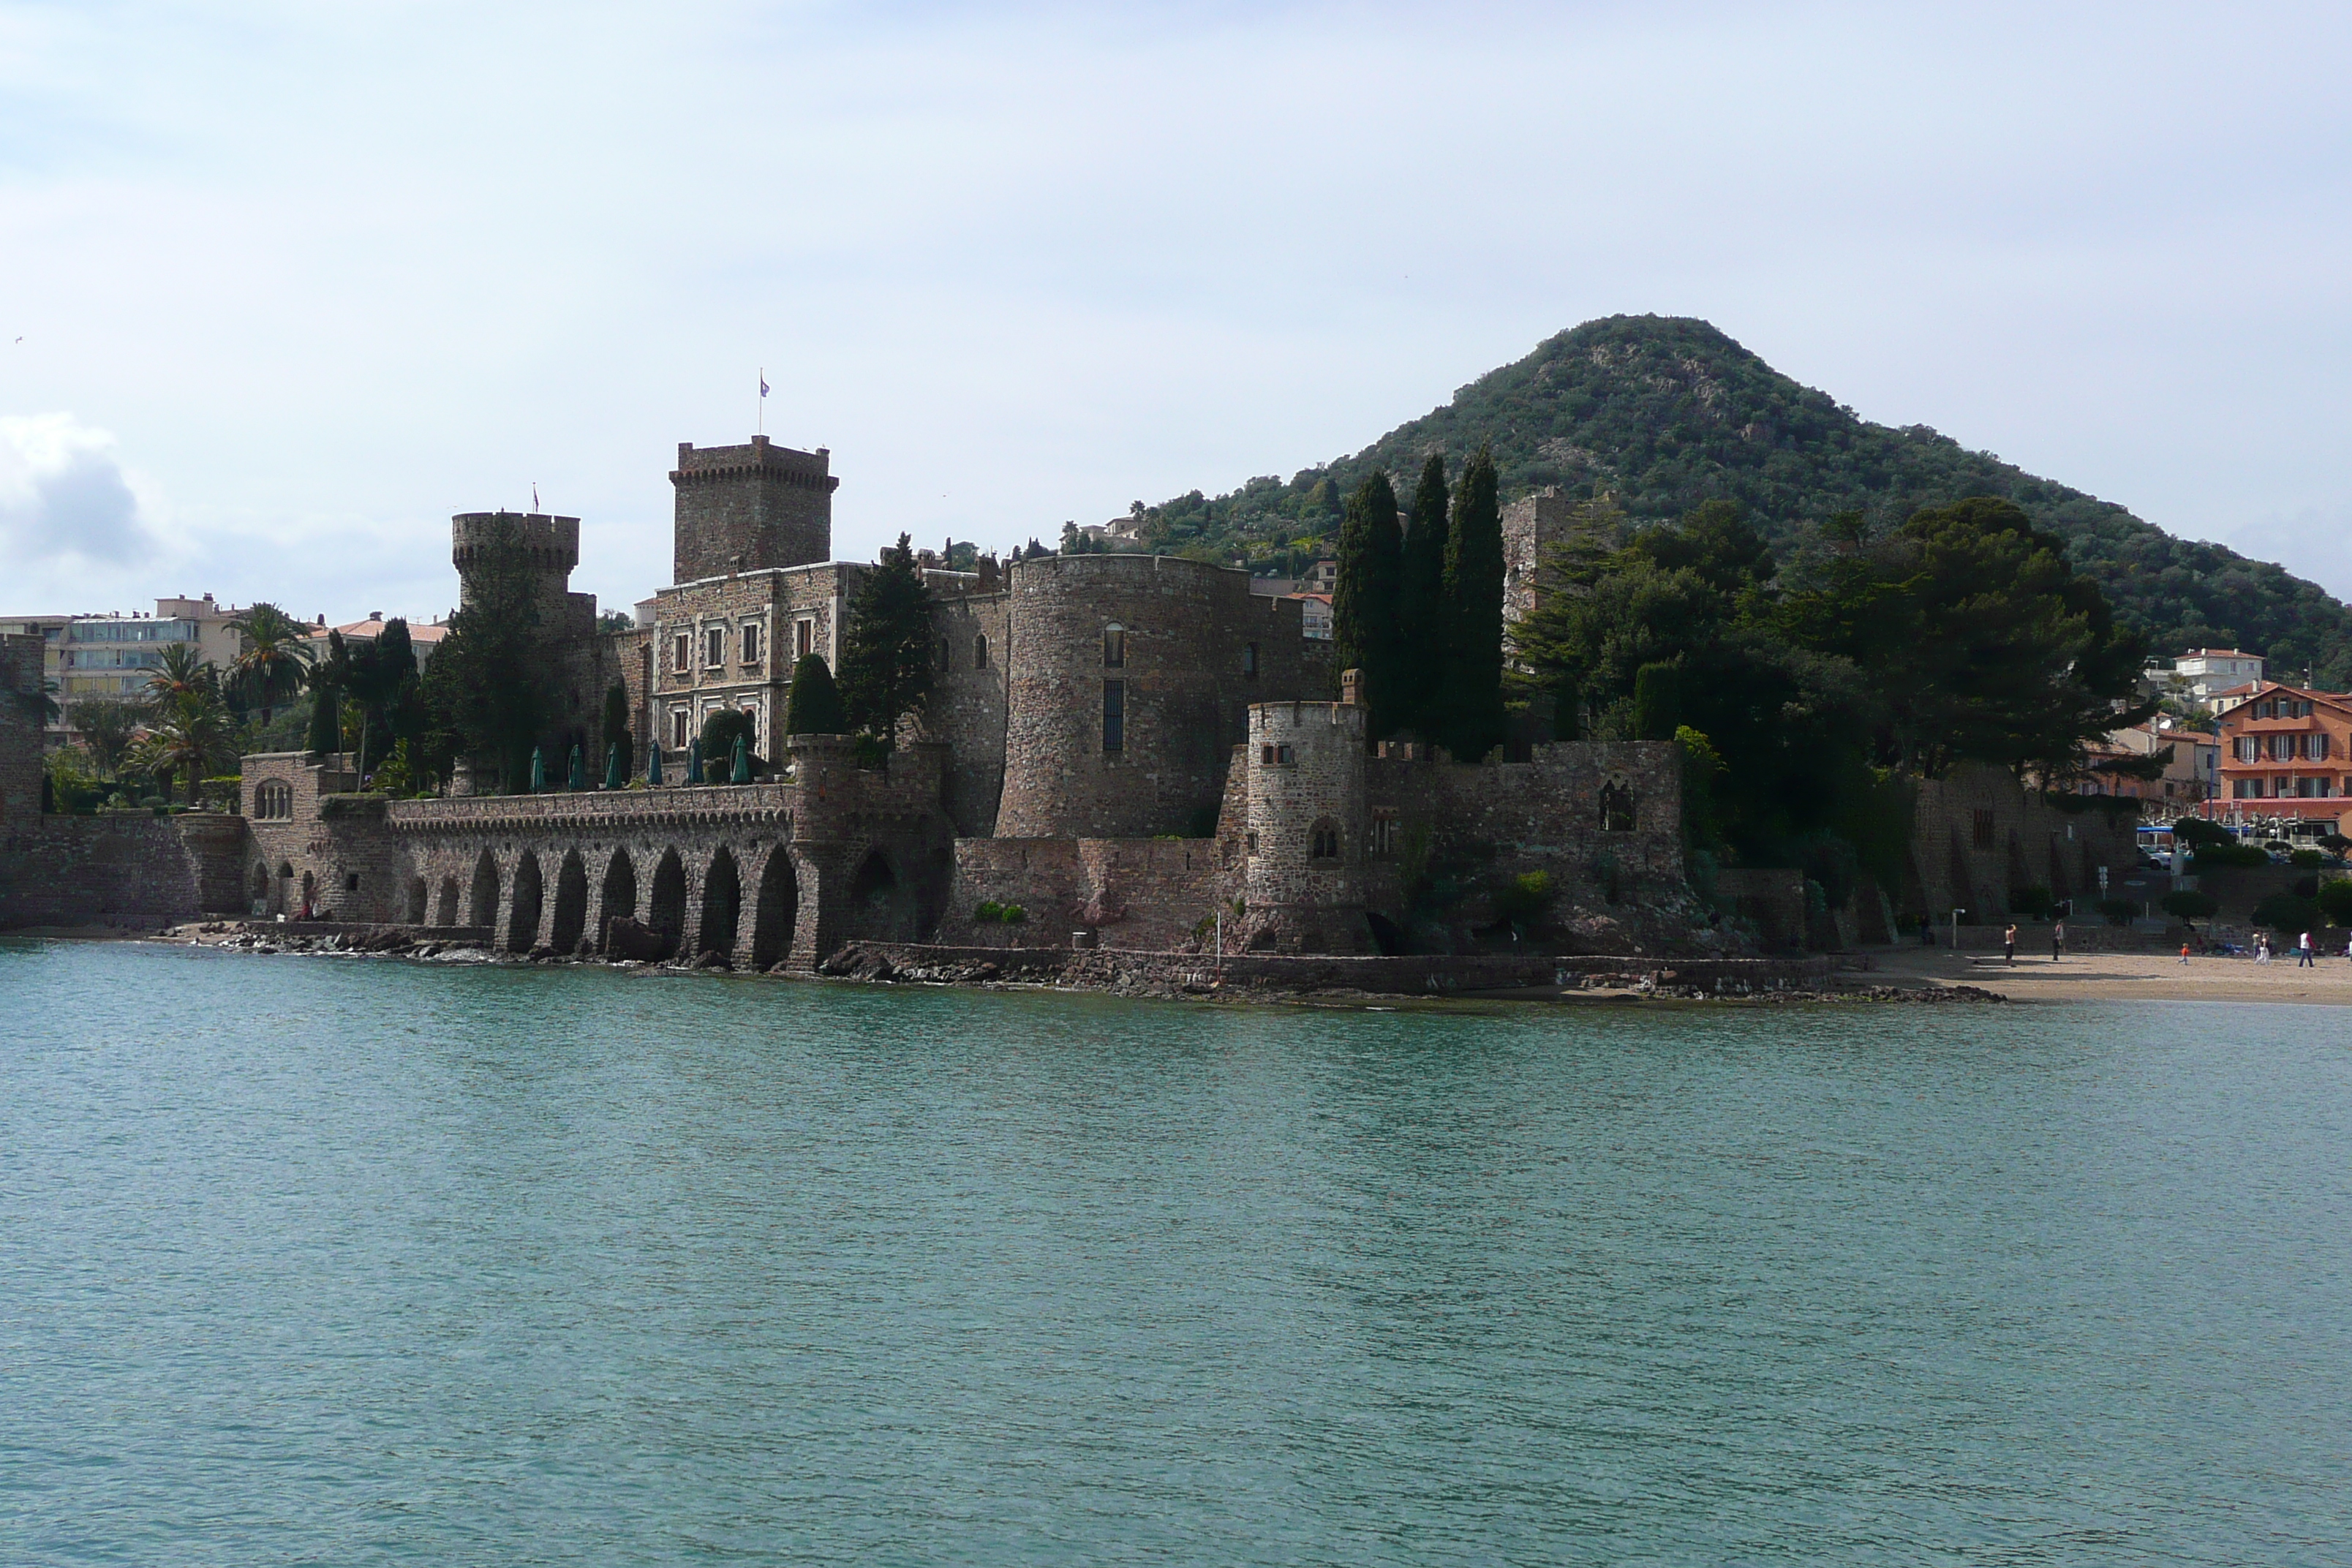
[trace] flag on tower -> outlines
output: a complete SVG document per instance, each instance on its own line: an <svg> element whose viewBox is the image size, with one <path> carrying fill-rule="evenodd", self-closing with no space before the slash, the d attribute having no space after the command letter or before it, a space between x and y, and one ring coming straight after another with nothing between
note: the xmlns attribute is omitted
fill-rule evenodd
<svg viewBox="0 0 2352 1568"><path fill-rule="evenodd" d="M531 486L532 502L532 510L535 513L542 510L535 482Z"/></svg>
<svg viewBox="0 0 2352 1568"><path fill-rule="evenodd" d="M764 373L762 369L760 377L760 395L762 399L770 394L770 384L764 380Z"/></svg>

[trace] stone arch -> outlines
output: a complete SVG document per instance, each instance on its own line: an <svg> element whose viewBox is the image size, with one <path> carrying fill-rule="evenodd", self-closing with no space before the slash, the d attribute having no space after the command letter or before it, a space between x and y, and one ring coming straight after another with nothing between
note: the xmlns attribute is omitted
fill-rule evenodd
<svg viewBox="0 0 2352 1568"><path fill-rule="evenodd" d="M316 897L317 893L315 875L307 869L301 873L299 885L300 905L299 912L307 918L317 915Z"/></svg>
<svg viewBox="0 0 2352 1568"><path fill-rule="evenodd" d="M740 873L732 852L723 845L715 852L702 879L702 894L697 944L700 954L714 952L731 961L740 913L741 895Z"/></svg>
<svg viewBox="0 0 2352 1568"><path fill-rule="evenodd" d="M625 847L616 847L607 865L602 882L601 919L606 922L619 917L635 918L637 901L637 884L634 863Z"/></svg>
<svg viewBox="0 0 2352 1568"><path fill-rule="evenodd" d="M1629 780L1612 774L1603 781L1599 795L1599 814L1601 829L1605 832L1631 832L1635 830L1636 821L1634 796Z"/></svg>
<svg viewBox="0 0 2352 1568"><path fill-rule="evenodd" d="M566 853L559 869L550 942L557 952L568 953L576 951L584 932L588 915L588 883L584 864L576 847Z"/></svg>
<svg viewBox="0 0 2352 1568"><path fill-rule="evenodd" d="M426 923L428 913L428 889L425 878L413 877L409 884L406 901L405 921L414 926Z"/></svg>
<svg viewBox="0 0 2352 1568"><path fill-rule="evenodd" d="M878 846L868 851L852 881L850 894L851 917L856 934L879 940L906 940L908 910L907 888L884 851Z"/></svg>
<svg viewBox="0 0 2352 1568"><path fill-rule="evenodd" d="M1310 860L1324 863L1323 869L1336 867L1341 858L1339 826L1335 819L1326 816L1316 819L1309 831Z"/></svg>
<svg viewBox="0 0 2352 1568"><path fill-rule="evenodd" d="M490 851L485 847L478 855L472 876L467 908L467 925L487 930L495 927L500 894L500 880L496 862Z"/></svg>
<svg viewBox="0 0 2352 1568"><path fill-rule="evenodd" d="M990 651L989 638L985 633L975 634L972 647L972 668L976 670L984 670L989 668Z"/></svg>
<svg viewBox="0 0 2352 1568"><path fill-rule="evenodd" d="M786 848L779 844L766 858L755 897L751 961L756 969L765 970L788 957L796 928L799 908L798 870Z"/></svg>
<svg viewBox="0 0 2352 1568"><path fill-rule="evenodd" d="M455 927L462 924L459 884L455 875L445 875L441 880L436 899L436 924L445 927Z"/></svg>
<svg viewBox="0 0 2352 1568"><path fill-rule="evenodd" d="M542 910L543 882L540 862L535 853L526 849L516 865L511 903L504 945L510 951L528 952L536 945Z"/></svg>
<svg viewBox="0 0 2352 1568"><path fill-rule="evenodd" d="M250 891L253 912L258 914L267 911L270 900L271 881L267 862L257 862L254 867Z"/></svg>
<svg viewBox="0 0 2352 1568"><path fill-rule="evenodd" d="M654 873L646 924L665 941L665 956L674 953L684 929L687 890L683 865L675 847L665 849Z"/></svg>

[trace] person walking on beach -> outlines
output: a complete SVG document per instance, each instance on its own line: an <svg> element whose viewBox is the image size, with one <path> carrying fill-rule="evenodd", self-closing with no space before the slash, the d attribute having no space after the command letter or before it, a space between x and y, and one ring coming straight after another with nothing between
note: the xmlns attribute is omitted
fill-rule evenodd
<svg viewBox="0 0 2352 1568"><path fill-rule="evenodd" d="M2065 928L2062 920L2053 923L2053 963L2057 963L2061 961L2065 937Z"/></svg>
<svg viewBox="0 0 2352 1568"><path fill-rule="evenodd" d="M2017 928L2013 923L2007 926L2004 935L2005 961L2013 967L2017 941Z"/></svg>
<svg viewBox="0 0 2352 1568"><path fill-rule="evenodd" d="M2185 942L2180 950L2179 962L2183 966L2189 965L2190 962L2190 945Z"/></svg>
<svg viewBox="0 0 2352 1568"><path fill-rule="evenodd" d="M2272 960L2270 940L2266 932L2257 936L2254 958L2256 964L2266 964Z"/></svg>
<svg viewBox="0 0 2352 1568"><path fill-rule="evenodd" d="M2312 933L2306 931L2300 935L2297 945L2297 967L2315 967L2315 956Z"/></svg>

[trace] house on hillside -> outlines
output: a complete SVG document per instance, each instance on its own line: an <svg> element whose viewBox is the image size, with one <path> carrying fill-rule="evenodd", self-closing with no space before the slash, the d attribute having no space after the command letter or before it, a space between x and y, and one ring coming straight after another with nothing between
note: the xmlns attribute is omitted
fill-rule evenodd
<svg viewBox="0 0 2352 1568"><path fill-rule="evenodd" d="M2352 793L2352 696L2266 681L2256 683L2249 694L2231 700L2218 715L2221 794L2216 814L2235 820L2278 818L2293 821L2334 822L2346 814L2346 795Z"/></svg>

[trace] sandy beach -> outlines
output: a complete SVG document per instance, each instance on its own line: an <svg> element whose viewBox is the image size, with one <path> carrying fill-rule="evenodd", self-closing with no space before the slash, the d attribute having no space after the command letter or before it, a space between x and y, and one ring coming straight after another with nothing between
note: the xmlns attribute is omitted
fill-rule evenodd
<svg viewBox="0 0 2352 1568"><path fill-rule="evenodd" d="M2185 966L2176 954L2069 954L2054 964L2047 952L2020 954L2013 968L1984 954L1901 948L1871 950L1875 973L1892 981L1973 984L2020 1001L2174 1000L2352 1005L2352 963L2340 953L2319 956L2315 968L2297 968L2290 953L2258 965L2252 957L2192 956Z"/></svg>

